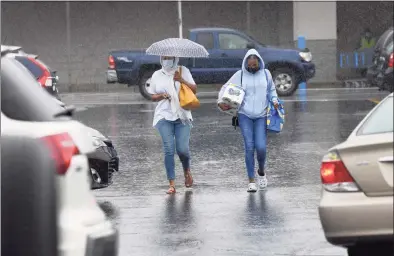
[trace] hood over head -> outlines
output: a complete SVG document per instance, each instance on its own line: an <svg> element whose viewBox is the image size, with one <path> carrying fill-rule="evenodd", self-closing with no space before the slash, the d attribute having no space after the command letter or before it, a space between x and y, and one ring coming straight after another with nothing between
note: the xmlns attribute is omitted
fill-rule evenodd
<svg viewBox="0 0 394 256"><path fill-rule="evenodd" d="M253 55L257 56L259 63L259 70L264 70L265 68L265 64L262 58L258 52L254 49L250 49L246 54L243 60L242 70L246 72L250 72L248 70L247 60L249 56Z"/></svg>

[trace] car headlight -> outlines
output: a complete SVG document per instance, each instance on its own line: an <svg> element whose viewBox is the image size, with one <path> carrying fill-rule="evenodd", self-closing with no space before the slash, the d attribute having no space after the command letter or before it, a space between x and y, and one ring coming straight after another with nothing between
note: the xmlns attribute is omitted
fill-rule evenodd
<svg viewBox="0 0 394 256"><path fill-rule="evenodd" d="M100 138L93 136L93 145L97 148L102 146L106 146L106 145L101 138Z"/></svg>
<svg viewBox="0 0 394 256"><path fill-rule="evenodd" d="M309 52L300 52L299 54L302 59L307 62L311 62L312 60L312 56L311 52L307 51Z"/></svg>

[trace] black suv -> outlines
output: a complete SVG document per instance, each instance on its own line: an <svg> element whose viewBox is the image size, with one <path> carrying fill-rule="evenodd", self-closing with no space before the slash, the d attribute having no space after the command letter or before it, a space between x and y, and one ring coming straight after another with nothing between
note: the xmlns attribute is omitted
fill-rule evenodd
<svg viewBox="0 0 394 256"><path fill-rule="evenodd" d="M393 55L393 27L391 27L380 37L374 49L373 64L368 68L367 75L367 80L370 85L379 87L380 90L386 90L393 93L393 66L394 62Z"/></svg>

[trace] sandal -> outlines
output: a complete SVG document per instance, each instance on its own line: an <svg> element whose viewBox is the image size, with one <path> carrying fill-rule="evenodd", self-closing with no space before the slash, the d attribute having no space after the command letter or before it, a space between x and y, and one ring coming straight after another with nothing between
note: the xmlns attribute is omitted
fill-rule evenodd
<svg viewBox="0 0 394 256"><path fill-rule="evenodd" d="M193 183L193 178L191 174L190 170L189 170L185 172L185 186L188 188L192 187Z"/></svg>
<svg viewBox="0 0 394 256"><path fill-rule="evenodd" d="M176 190L174 186L170 186L166 193L169 194L175 194L176 192Z"/></svg>

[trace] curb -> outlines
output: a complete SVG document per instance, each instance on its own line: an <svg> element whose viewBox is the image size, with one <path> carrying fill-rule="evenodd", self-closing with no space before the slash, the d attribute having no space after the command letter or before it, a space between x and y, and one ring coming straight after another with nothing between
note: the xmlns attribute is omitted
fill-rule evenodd
<svg viewBox="0 0 394 256"><path fill-rule="evenodd" d="M344 80L343 83L343 87L346 88L370 88L374 87L370 85L367 81L367 79L354 79L350 80Z"/></svg>

